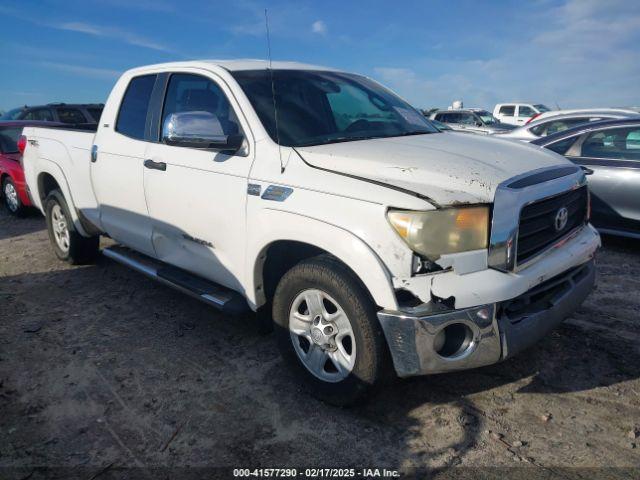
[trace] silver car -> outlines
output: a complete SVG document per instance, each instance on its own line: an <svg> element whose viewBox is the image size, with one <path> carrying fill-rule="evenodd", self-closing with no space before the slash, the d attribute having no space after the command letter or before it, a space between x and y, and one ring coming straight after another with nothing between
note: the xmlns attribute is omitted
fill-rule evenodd
<svg viewBox="0 0 640 480"><path fill-rule="evenodd" d="M442 110L431 113L430 118L448 125L454 130L471 133L484 134L501 134L513 130L515 126L502 123L498 120L488 111L480 109L456 109L454 110Z"/></svg>
<svg viewBox="0 0 640 480"><path fill-rule="evenodd" d="M620 118L628 118L638 114L632 110L596 109L591 110L579 110L551 112L531 121L525 125L504 134L501 138L531 142L533 140L566 130L579 125L595 121Z"/></svg>
<svg viewBox="0 0 640 480"><path fill-rule="evenodd" d="M640 238L640 115L633 118L601 121L586 124L533 141L531 145L539 145L563 155L568 159L581 166L586 171L591 195L591 223L603 233Z"/></svg>

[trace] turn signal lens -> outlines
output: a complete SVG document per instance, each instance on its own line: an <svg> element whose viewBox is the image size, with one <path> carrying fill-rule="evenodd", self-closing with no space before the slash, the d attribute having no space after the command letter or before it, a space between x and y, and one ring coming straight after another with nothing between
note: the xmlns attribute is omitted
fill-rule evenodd
<svg viewBox="0 0 640 480"><path fill-rule="evenodd" d="M438 259L442 254L456 253L486 248L488 241L489 219L489 206L475 206L474 207L450 208L423 212L417 211L388 211L388 217L389 221L395 230L413 251L433 261Z"/></svg>

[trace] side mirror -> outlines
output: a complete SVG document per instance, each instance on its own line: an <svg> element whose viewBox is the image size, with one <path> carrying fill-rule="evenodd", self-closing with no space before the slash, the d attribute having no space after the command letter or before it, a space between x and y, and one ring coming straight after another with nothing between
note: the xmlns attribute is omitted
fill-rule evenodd
<svg viewBox="0 0 640 480"><path fill-rule="evenodd" d="M169 114L163 123L162 136L162 142L168 145L192 148L209 149L224 152L236 152L241 148L244 138L242 134L230 135L225 135L217 117L209 112L201 111L193 111L191 112L180 112Z"/></svg>
<svg viewBox="0 0 640 480"><path fill-rule="evenodd" d="M476 123L475 123L477 127L482 127L483 125L484 124L480 121L476 121Z"/></svg>

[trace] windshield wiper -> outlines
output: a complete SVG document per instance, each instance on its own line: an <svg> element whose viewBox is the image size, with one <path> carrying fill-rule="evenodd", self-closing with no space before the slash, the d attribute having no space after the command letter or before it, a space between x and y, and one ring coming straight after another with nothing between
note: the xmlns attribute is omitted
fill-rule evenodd
<svg viewBox="0 0 640 480"><path fill-rule="evenodd" d="M341 143L353 141L366 140L380 137L364 136L350 136L348 137L340 137L324 140L325 141L307 143L298 145L299 147L312 146L323 145L337 143Z"/></svg>

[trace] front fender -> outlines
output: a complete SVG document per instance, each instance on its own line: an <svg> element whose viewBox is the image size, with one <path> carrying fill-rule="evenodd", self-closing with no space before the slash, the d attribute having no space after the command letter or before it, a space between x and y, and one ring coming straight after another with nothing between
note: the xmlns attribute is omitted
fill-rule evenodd
<svg viewBox="0 0 640 480"><path fill-rule="evenodd" d="M261 211L260 220L250 226L250 231L248 236L246 278L248 283L246 291L248 301L257 307L265 303L264 293L262 287L262 269L264 254L270 245L277 241L284 240L302 242L319 248L333 255L353 270L368 290L377 305L385 309L396 310L398 306L390 274L380 259L368 245L354 234L342 228L317 219L294 213L277 210L266 209Z"/></svg>

